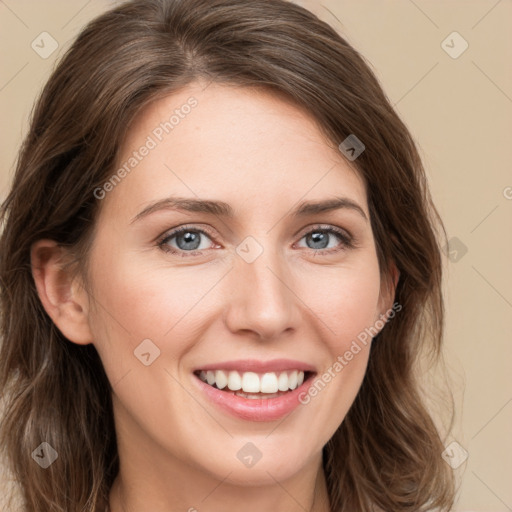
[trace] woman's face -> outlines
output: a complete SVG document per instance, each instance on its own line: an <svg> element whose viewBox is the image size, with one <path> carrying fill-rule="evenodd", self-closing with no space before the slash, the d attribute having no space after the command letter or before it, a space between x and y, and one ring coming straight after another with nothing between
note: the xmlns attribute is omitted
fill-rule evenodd
<svg viewBox="0 0 512 512"><path fill-rule="evenodd" d="M181 92L156 101L135 120L122 147L116 169L126 168L96 194L102 203L90 256L90 330L111 384L120 454L133 465L156 473L177 470L253 485L281 481L321 461L321 450L343 420L358 391L366 369L370 343L355 342L391 305L380 296L379 268L363 182L336 149L330 147L311 118L293 106L267 93L218 85L203 87L196 83ZM237 388L242 385L247 397L237 396L228 387ZM316 393L309 387L320 380ZM264 393L248 395L263 386Z"/></svg>

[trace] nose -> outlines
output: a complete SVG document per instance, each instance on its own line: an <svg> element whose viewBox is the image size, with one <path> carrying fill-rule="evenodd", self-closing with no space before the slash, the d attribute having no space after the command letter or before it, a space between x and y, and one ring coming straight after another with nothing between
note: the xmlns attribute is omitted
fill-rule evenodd
<svg viewBox="0 0 512 512"><path fill-rule="evenodd" d="M234 262L234 268L229 274L228 291L227 296L225 318L226 325L233 333L252 332L255 336L266 340L278 338L285 334L289 334L297 328L301 317L300 310L301 301L294 291L294 286L292 274L285 260L275 251L267 247L255 260L250 263L237 255Z"/></svg>

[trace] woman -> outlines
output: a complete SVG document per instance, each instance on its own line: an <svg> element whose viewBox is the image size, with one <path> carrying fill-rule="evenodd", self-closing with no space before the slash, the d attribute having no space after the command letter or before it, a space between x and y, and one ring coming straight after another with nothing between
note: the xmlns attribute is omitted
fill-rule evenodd
<svg viewBox="0 0 512 512"><path fill-rule="evenodd" d="M432 204L420 158L411 137L361 56L331 28L301 7L279 0L137 0L121 5L88 24L55 70L36 105L30 130L20 154L12 189L2 208L1 303L2 315L1 386L5 409L0 438L13 474L20 483L25 510L105 511L223 510L394 511L449 510L453 501L453 479L441 456L443 443L420 393L417 363L424 352L439 356L442 336L441 257L435 229L443 227Z"/></svg>

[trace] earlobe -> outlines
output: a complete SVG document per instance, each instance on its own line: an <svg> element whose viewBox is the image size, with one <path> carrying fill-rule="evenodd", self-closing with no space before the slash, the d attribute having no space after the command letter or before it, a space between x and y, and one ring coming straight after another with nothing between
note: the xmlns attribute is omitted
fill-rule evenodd
<svg viewBox="0 0 512 512"><path fill-rule="evenodd" d="M67 256L65 249L53 240L43 239L34 243L31 248L31 263L32 273L38 294L44 308L54 323L66 338L75 343L84 345L92 342L92 335L90 330L88 317L89 307L88 295L64 264Z"/></svg>

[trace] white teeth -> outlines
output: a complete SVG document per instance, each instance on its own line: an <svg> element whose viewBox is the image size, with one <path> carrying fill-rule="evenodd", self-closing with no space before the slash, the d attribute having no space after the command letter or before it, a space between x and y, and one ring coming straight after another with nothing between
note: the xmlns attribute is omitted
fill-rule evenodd
<svg viewBox="0 0 512 512"><path fill-rule="evenodd" d="M282 372L279 376L278 381L278 387L279 391L286 391L289 389L288 384L288 376L286 372Z"/></svg>
<svg viewBox="0 0 512 512"><path fill-rule="evenodd" d="M288 381L289 388L292 390L296 388L297 386L297 372L295 369L290 375Z"/></svg>
<svg viewBox="0 0 512 512"><path fill-rule="evenodd" d="M235 371L230 371L228 377L228 387L230 390L235 391L240 390L242 387L242 381L239 373Z"/></svg>
<svg viewBox="0 0 512 512"><path fill-rule="evenodd" d="M215 381L216 385L219 389L223 389L227 386L228 382L228 378L225 372L221 370L217 370L215 373Z"/></svg>
<svg viewBox="0 0 512 512"><path fill-rule="evenodd" d="M213 385L215 382L215 373L212 371L207 371L206 374L206 376L208 384Z"/></svg>
<svg viewBox="0 0 512 512"><path fill-rule="evenodd" d="M278 389L278 382L277 377L275 373L265 373L261 379L260 387L261 387L260 391L263 393L271 393L269 394L277 393Z"/></svg>
<svg viewBox="0 0 512 512"><path fill-rule="evenodd" d="M262 374L258 374L254 372L244 372L240 373L237 371L210 370L206 371L200 371L199 377L203 382L207 382L211 386L215 385L219 389L227 388L232 391L240 391L240 393L263 393L273 395L277 393L295 389L304 382L304 372L296 370L288 372L284 371L277 374L274 372L269 372Z"/></svg>
<svg viewBox="0 0 512 512"><path fill-rule="evenodd" d="M260 380L257 374L252 372L244 372L242 376L242 388L245 393L260 393Z"/></svg>

